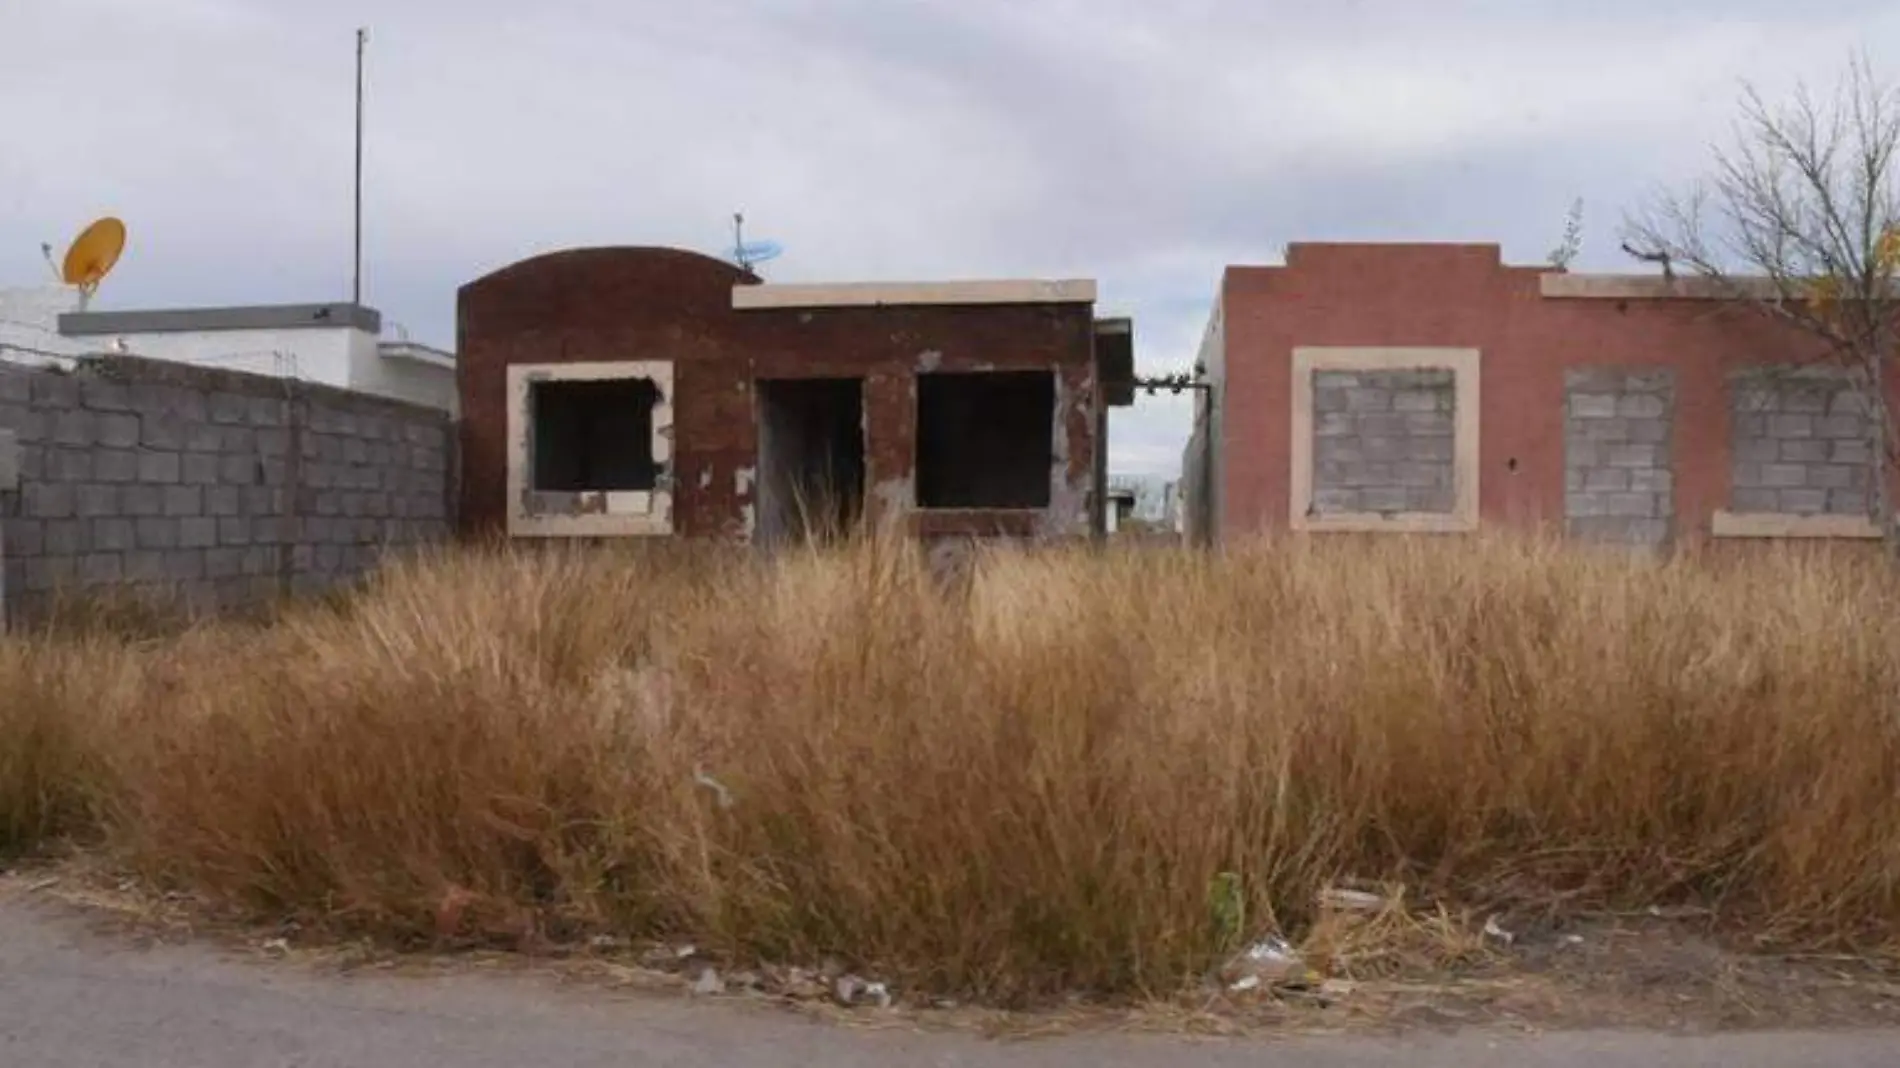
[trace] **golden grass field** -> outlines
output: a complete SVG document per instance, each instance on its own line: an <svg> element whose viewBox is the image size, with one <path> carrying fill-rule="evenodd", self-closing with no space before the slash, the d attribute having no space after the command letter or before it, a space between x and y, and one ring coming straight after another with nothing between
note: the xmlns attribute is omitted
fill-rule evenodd
<svg viewBox="0 0 1900 1068"><path fill-rule="evenodd" d="M1212 554L1166 548L982 555L965 583L945 586L891 539L767 561L724 550L461 550L395 565L358 596L289 610L267 625L222 623L156 636L104 625L50 629L0 640L0 854L70 844L245 915L406 944L572 938L600 932L694 940L737 958L803 961L833 955L916 988L1008 1001L1076 990L1118 995L1176 989L1256 933L1312 924L1315 892L1345 877L1405 883L1411 898L1476 909L1699 905L1786 945L1895 945L1900 924L1900 578L1876 563L1786 553L1654 563L1513 539L1263 542Z"/></svg>

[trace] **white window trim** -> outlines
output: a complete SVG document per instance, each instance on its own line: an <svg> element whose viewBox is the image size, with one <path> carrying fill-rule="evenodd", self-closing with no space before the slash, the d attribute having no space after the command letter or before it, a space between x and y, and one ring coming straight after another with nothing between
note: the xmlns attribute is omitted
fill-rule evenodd
<svg viewBox="0 0 1900 1068"><path fill-rule="evenodd" d="M1292 354L1293 383L1290 418L1289 526L1295 531L1320 532L1466 533L1477 529L1479 521L1480 350L1473 348L1427 347L1297 347ZM1454 499L1452 512L1357 513L1309 514L1314 500L1314 374L1323 371L1403 371L1408 370L1451 370L1455 400L1454 423Z"/></svg>
<svg viewBox="0 0 1900 1068"><path fill-rule="evenodd" d="M611 361L584 363L514 364L507 367L507 458L508 534L513 537L614 537L668 535L672 533L672 495L663 474L671 461L673 422L673 364L669 361ZM532 387L537 383L563 381L609 381L647 378L660 392L652 414L652 457L662 470L662 479L653 491L601 491L576 494L579 507L563 512L537 512L530 508L532 460Z"/></svg>
<svg viewBox="0 0 1900 1068"><path fill-rule="evenodd" d="M1868 540L1881 538L1879 526L1867 516L1844 514L1819 514L1743 513L1721 510L1712 513L1711 534L1715 538L1814 539Z"/></svg>

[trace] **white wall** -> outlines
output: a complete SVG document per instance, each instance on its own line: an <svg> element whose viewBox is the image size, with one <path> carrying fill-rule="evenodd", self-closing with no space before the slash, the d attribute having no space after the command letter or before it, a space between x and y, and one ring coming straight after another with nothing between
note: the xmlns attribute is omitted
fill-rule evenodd
<svg viewBox="0 0 1900 1068"><path fill-rule="evenodd" d="M359 332L351 339L350 358L350 384L353 389L457 413L459 405L455 370L406 358L383 355L377 338Z"/></svg>
<svg viewBox="0 0 1900 1068"><path fill-rule="evenodd" d="M123 337L127 354L222 369L276 376L290 376L342 388L350 388L353 335L367 336L372 347L375 339L349 327L323 328L304 327L291 329L152 332L86 338L91 351L111 351L114 337Z"/></svg>
<svg viewBox="0 0 1900 1068"><path fill-rule="evenodd" d="M65 338L58 333L57 320L61 313L78 310L79 298L76 290L68 286L50 284L38 287L0 289L0 360L38 365L49 361L42 353L77 356L94 348L83 339Z"/></svg>

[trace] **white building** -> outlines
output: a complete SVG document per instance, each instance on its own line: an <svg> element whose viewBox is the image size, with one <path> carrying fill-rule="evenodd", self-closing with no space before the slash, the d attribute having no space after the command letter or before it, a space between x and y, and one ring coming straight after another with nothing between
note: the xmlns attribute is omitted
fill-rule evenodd
<svg viewBox="0 0 1900 1068"><path fill-rule="evenodd" d="M454 355L408 340L382 340L382 315L373 308L347 303L108 311L79 310L77 292L69 287L51 286L40 289L0 291L0 357L38 362L93 353L118 353L266 375L285 376L455 412L458 408Z"/></svg>

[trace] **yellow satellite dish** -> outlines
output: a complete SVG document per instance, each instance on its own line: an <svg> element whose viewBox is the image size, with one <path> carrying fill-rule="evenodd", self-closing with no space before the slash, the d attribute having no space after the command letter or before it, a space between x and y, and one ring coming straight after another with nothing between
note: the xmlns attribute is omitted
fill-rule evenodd
<svg viewBox="0 0 1900 1068"><path fill-rule="evenodd" d="M112 270L122 253L126 238L126 227L120 219L108 216L97 220L88 226L70 246L64 259L61 272L64 283L78 287L83 295L90 296L104 277Z"/></svg>

